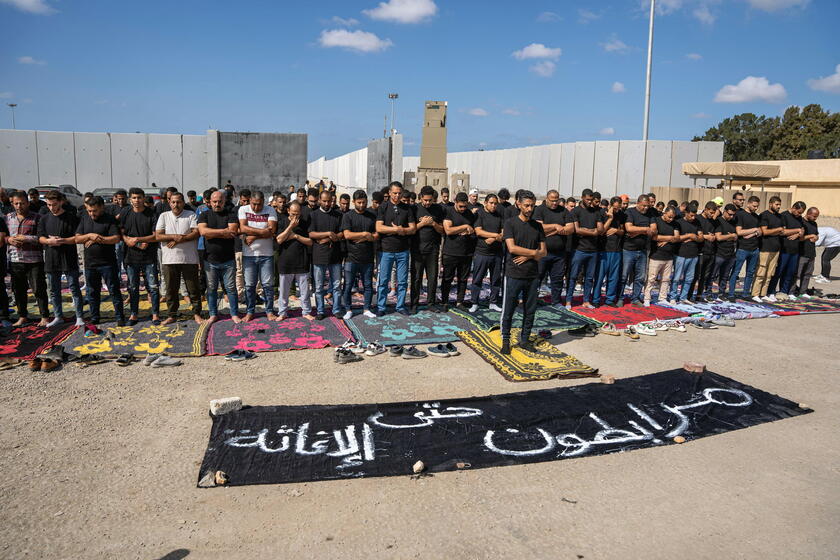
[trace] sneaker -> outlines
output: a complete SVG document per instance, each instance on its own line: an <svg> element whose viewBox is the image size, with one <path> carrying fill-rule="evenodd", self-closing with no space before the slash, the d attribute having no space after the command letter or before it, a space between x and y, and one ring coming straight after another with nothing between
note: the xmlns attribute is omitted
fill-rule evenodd
<svg viewBox="0 0 840 560"><path fill-rule="evenodd" d="M389 350L385 346L377 342L373 342L368 344L365 350L365 355L370 356L375 356L386 352Z"/></svg>
<svg viewBox="0 0 840 560"><path fill-rule="evenodd" d="M565 306L566 309L571 311L572 309L572 305L571 303L567 303Z"/></svg>
<svg viewBox="0 0 840 560"><path fill-rule="evenodd" d="M674 306L678 305L679 302L677 300L673 299L667 301L668 304Z"/></svg>
<svg viewBox="0 0 840 560"><path fill-rule="evenodd" d="M668 325L664 323L659 321L656 321L649 325L655 330L658 331L666 331L669 329Z"/></svg>
<svg viewBox="0 0 840 560"><path fill-rule="evenodd" d="M730 318L726 316L722 316L717 318L710 321L713 325L720 326L731 327L735 327L735 321Z"/></svg>
<svg viewBox="0 0 840 560"><path fill-rule="evenodd" d="M649 308L651 306L651 302L649 301L644 301L643 304L644 307Z"/></svg>
<svg viewBox="0 0 840 560"><path fill-rule="evenodd" d="M428 347L426 351L431 356L448 358L449 354L446 349L442 344L436 344L438 345Z"/></svg>
<svg viewBox="0 0 840 560"><path fill-rule="evenodd" d="M162 354L160 354L158 358L152 362L151 367L158 367L179 366L183 364L182 360L178 359Z"/></svg>
<svg viewBox="0 0 840 560"><path fill-rule="evenodd" d="M479 307L477 304L473 304L468 310L469 313L474 313L478 311Z"/></svg>
<svg viewBox="0 0 840 560"><path fill-rule="evenodd" d="M526 340L524 341L520 341L517 346L521 349L525 351L533 352L537 350L536 349L532 341L530 340Z"/></svg>
<svg viewBox="0 0 840 560"><path fill-rule="evenodd" d="M455 307L460 310L464 311L468 311L470 309L462 302L458 302L460 303L456 303Z"/></svg>
<svg viewBox="0 0 840 560"><path fill-rule="evenodd" d="M447 343L443 345L450 357L451 356L456 356L460 354L460 353L456 346L450 342L447 342Z"/></svg>
<svg viewBox="0 0 840 560"><path fill-rule="evenodd" d="M339 364L344 364L356 362L364 360L361 356L350 351L339 348L336 352L334 356L334 361Z"/></svg>
<svg viewBox="0 0 840 560"><path fill-rule="evenodd" d="M375 318L378 316L373 311L369 310L365 310L363 313L364 316L368 318Z"/></svg>
<svg viewBox="0 0 840 560"><path fill-rule="evenodd" d="M668 325L668 329L671 330L684 333L686 330L685 324L681 321L674 321Z"/></svg>
<svg viewBox="0 0 840 560"><path fill-rule="evenodd" d="M231 356L230 360L236 362L244 361L248 359L252 359L256 357L256 354L253 352L245 350L239 350L237 354Z"/></svg>
<svg viewBox="0 0 840 560"><path fill-rule="evenodd" d="M232 351L225 355L224 354L224 359L227 361L231 361L243 351L238 349ZM146 359L147 360L153 355L148 355ZM150 365L147 362L146 365Z"/></svg>
<svg viewBox="0 0 840 560"><path fill-rule="evenodd" d="M641 335L656 336L657 332L652 326L644 323L638 323L635 327L637 333Z"/></svg>
<svg viewBox="0 0 840 560"><path fill-rule="evenodd" d="M163 356L163 354L148 354L144 359L143 363L145 364L143 365L149 366L153 364L157 359ZM227 355L225 358L227 359ZM234 351L237 352L239 351Z"/></svg>
<svg viewBox="0 0 840 560"><path fill-rule="evenodd" d="M345 320L347 320L352 319L353 315L353 313L351 310L347 310L343 316L342 318Z"/></svg>
<svg viewBox="0 0 840 560"><path fill-rule="evenodd" d="M793 295L788 295L787 298L788 301L794 302L798 301L799 298L797 296Z"/></svg>
<svg viewBox="0 0 840 560"><path fill-rule="evenodd" d="M499 306L496 304L492 303L488 306L491 311L498 312L503 312L503 309Z"/></svg>
<svg viewBox="0 0 840 560"><path fill-rule="evenodd" d="M786 294L779 293L777 294L770 294L766 297L772 302L776 302L782 300L786 298Z"/></svg>
<svg viewBox="0 0 840 560"><path fill-rule="evenodd" d="M398 313L404 316L410 316L410 312L408 311L409 310L404 308L402 309L397 310Z"/></svg>
<svg viewBox="0 0 840 560"><path fill-rule="evenodd" d="M626 327L624 331L623 332L624 335L628 337L632 340L634 341L638 341L640 337L636 330L634 326L630 325L631 326Z"/></svg>
<svg viewBox="0 0 840 560"><path fill-rule="evenodd" d="M413 346L404 349L402 353L403 359L418 359L427 357L428 354L426 352L419 350Z"/></svg>
<svg viewBox="0 0 840 560"><path fill-rule="evenodd" d="M702 330L717 329L718 327L710 322L711 321L698 321L700 322L691 323L694 327Z"/></svg>
<svg viewBox="0 0 840 560"><path fill-rule="evenodd" d="M758 303L765 303L765 302L761 297L757 296L754 296L750 299L755 302Z"/></svg>
<svg viewBox="0 0 840 560"><path fill-rule="evenodd" d="M324 320L325 316L323 313L317 313L315 317L316 321L320 321Z"/></svg>
<svg viewBox="0 0 840 560"><path fill-rule="evenodd" d="M80 327L84 326L85 324L84 319L80 317L77 317L75 322L75 326Z"/></svg>
<svg viewBox="0 0 840 560"><path fill-rule="evenodd" d="M389 355L392 357L398 357L402 355L404 351L403 346L397 345L393 346L389 346Z"/></svg>
<svg viewBox="0 0 840 560"><path fill-rule="evenodd" d="M510 355L511 351L510 346L510 342L507 340L503 340L502 345L500 351L501 354L506 355Z"/></svg>

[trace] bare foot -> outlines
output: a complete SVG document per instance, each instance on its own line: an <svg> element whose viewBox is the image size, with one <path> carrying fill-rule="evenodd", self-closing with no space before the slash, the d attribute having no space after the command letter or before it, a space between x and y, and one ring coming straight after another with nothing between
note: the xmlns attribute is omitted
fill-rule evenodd
<svg viewBox="0 0 840 560"><path fill-rule="evenodd" d="M210 315L204 322L208 325L209 325L217 321L217 316L214 315Z"/></svg>
<svg viewBox="0 0 840 560"><path fill-rule="evenodd" d="M303 318L308 320L310 321L314 321L315 319L315 317L310 313L308 314L303 315Z"/></svg>
<svg viewBox="0 0 840 560"><path fill-rule="evenodd" d="M203 317L199 314L195 314L194 317L195 322L200 325L200 323L201 325L204 321Z"/></svg>
<svg viewBox="0 0 840 560"><path fill-rule="evenodd" d="M272 321L276 321L278 316L273 313L267 313L267 320Z"/></svg>
<svg viewBox="0 0 840 560"><path fill-rule="evenodd" d="M253 319L253 315L249 313L245 315L243 319L244 322L248 322L252 320Z"/></svg>
<svg viewBox="0 0 840 560"><path fill-rule="evenodd" d="M595 306L588 302L585 302L581 305L585 308L590 309L595 308L593 307Z"/></svg>
<svg viewBox="0 0 840 560"><path fill-rule="evenodd" d="M231 314L231 320L236 324L238 324L242 322L242 320L237 314L233 314L232 316Z"/></svg>
<svg viewBox="0 0 840 560"><path fill-rule="evenodd" d="M282 322L287 317L283 314L282 314L273 318L272 320L278 322Z"/></svg>
<svg viewBox="0 0 840 560"><path fill-rule="evenodd" d="M41 327L45 327L47 326L49 322L46 318L43 318L39 321L38 326Z"/></svg>
<svg viewBox="0 0 840 560"><path fill-rule="evenodd" d="M129 316L128 320L131 321L137 321L137 316L132 314L132 315ZM153 318L154 320L154 317Z"/></svg>
<svg viewBox="0 0 840 560"><path fill-rule="evenodd" d="M167 325L176 322L176 319L173 317L169 317L163 321L162 324L163 325Z"/></svg>
<svg viewBox="0 0 840 560"><path fill-rule="evenodd" d="M16 327L22 326L26 324L28 322L28 318L24 317L20 317L18 320L13 323L13 326Z"/></svg>

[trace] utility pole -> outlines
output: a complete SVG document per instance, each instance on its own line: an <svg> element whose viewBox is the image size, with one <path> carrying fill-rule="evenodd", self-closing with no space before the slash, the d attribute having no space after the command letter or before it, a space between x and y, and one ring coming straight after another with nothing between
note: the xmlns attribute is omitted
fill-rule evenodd
<svg viewBox="0 0 840 560"><path fill-rule="evenodd" d="M654 24L655 0L650 0L650 9L649 36L647 58L646 82L644 120L643 129L643 141L648 141L650 105L651 79L652 55L653 42Z"/></svg>
<svg viewBox="0 0 840 560"><path fill-rule="evenodd" d="M388 95L391 105L391 135L393 136L395 133L395 125L394 121L395 109L395 100L399 97L398 93L389 93Z"/></svg>
<svg viewBox="0 0 840 560"><path fill-rule="evenodd" d="M16 129L15 114L15 107L17 107L17 103L9 103L7 104L11 109L12 115L13 129Z"/></svg>

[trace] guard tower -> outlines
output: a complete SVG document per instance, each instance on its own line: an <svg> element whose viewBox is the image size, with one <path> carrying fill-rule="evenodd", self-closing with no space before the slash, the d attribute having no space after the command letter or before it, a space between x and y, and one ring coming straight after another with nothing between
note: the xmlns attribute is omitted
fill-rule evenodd
<svg viewBox="0 0 840 560"><path fill-rule="evenodd" d="M443 186L448 186L447 149L446 143L447 135L446 123L447 101L426 101L425 105L421 147L420 164L417 170L414 183L418 187L429 185L439 191Z"/></svg>

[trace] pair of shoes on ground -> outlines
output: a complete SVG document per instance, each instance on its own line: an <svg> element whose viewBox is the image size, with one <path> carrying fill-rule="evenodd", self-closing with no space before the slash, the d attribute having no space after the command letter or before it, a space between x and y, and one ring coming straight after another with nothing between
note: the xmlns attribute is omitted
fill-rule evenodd
<svg viewBox="0 0 840 560"><path fill-rule="evenodd" d="M180 359L177 359L162 353L158 354L148 354L144 360L144 365L154 367L180 366L184 362Z"/></svg>
<svg viewBox="0 0 840 560"><path fill-rule="evenodd" d="M494 302L493 304L489 304L489 309L490 311L499 312L503 312L502 308L497 305ZM468 310L469 313L474 313L478 311L479 309L479 305L477 304L472 304L470 308Z"/></svg>
<svg viewBox="0 0 840 560"><path fill-rule="evenodd" d="M29 362L30 371L34 372L38 371L42 371L47 372L52 371L56 369L60 366L62 362L58 360L50 358L43 358L37 357Z"/></svg>
<svg viewBox="0 0 840 560"><path fill-rule="evenodd" d="M377 314L368 309L364 310L362 314L366 317L371 318L375 318ZM342 318L346 320L352 319L354 315L352 310L348 309L344 314Z"/></svg>
<svg viewBox="0 0 840 560"><path fill-rule="evenodd" d="M585 325L585 326L574 329L567 331L570 336L580 338L589 337L593 337L597 335L600 331L600 329L594 325L590 324Z"/></svg>
<svg viewBox="0 0 840 560"><path fill-rule="evenodd" d="M532 340L530 338L524 341L520 341L517 345L521 350L526 351L534 352L536 349ZM511 355L511 345L509 340L505 340L503 339L500 351L501 354L506 355Z"/></svg>
<svg viewBox="0 0 840 560"><path fill-rule="evenodd" d="M238 349L230 352L224 356L225 360L232 361L243 361L251 359L256 358L256 353L252 351Z"/></svg>
<svg viewBox="0 0 840 560"><path fill-rule="evenodd" d="M351 363L363 360L362 355L366 355L372 357L387 352L387 348L383 345L377 342L368 343L367 345L360 344L351 339L349 339L339 347L336 348L333 354L334 362L341 364Z"/></svg>
<svg viewBox="0 0 840 560"><path fill-rule="evenodd" d="M399 345L389 347L389 355L392 357L398 357L402 356L403 359L418 359L425 358L428 356L427 352L420 350L413 346L404 347Z"/></svg>
<svg viewBox="0 0 840 560"><path fill-rule="evenodd" d="M442 357L446 358L452 356L456 356L460 354L456 347L452 343L448 342L445 344L439 344L432 346L428 347L426 351L429 355L438 357Z"/></svg>

